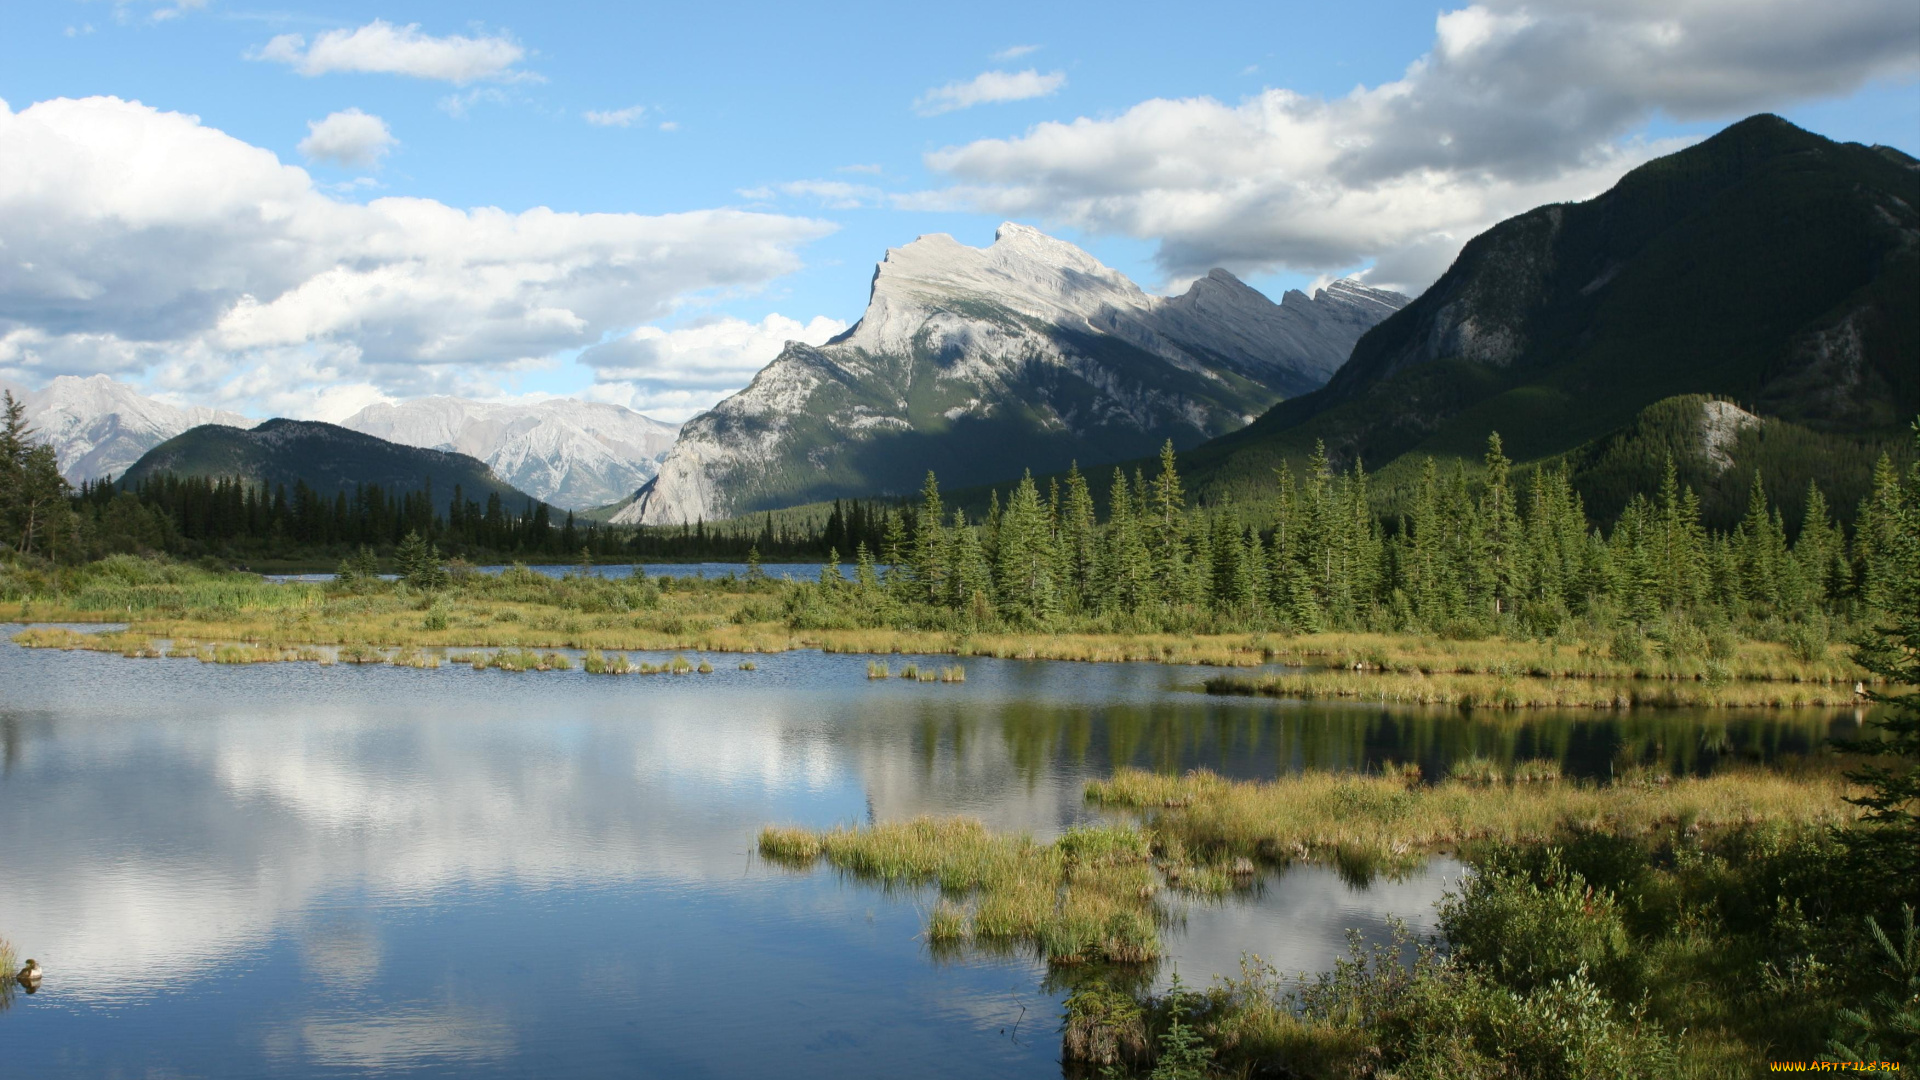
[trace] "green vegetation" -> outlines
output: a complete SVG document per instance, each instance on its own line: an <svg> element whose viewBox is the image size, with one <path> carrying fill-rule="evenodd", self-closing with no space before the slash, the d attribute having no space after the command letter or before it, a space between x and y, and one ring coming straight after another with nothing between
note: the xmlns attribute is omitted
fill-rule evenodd
<svg viewBox="0 0 1920 1080"><path fill-rule="evenodd" d="M938 886L943 898L929 922L929 938L937 944L973 943L1035 946L1055 965L1098 961L1136 963L1156 957L1160 947L1151 900L1156 888L1145 834L1128 826L1086 826L1072 829L1052 844L1038 844L1029 837L996 837L977 821L921 819L912 822L822 833L771 827L761 832L758 851L768 859L803 868L818 859L863 878L887 884Z"/></svg>
<svg viewBox="0 0 1920 1080"><path fill-rule="evenodd" d="M1849 625L1883 605L1892 556L1887 525L1920 497L1883 456L1852 534L1834 522L1817 487L1811 490L1796 538L1756 482L1743 517L1730 532L1709 531L1671 462L1656 494L1634 496L1609 534L1594 528L1562 468L1515 483L1498 434L1485 448L1485 480L1476 491L1459 468L1446 478L1429 462L1409 516L1389 531L1370 512L1369 477L1359 466L1337 476L1321 452L1301 486L1282 470L1275 497L1263 512L1189 508L1170 443L1155 477L1114 475L1106 520L1098 518L1090 487L1077 471L1044 497L1028 477L978 525L957 511L949 524L936 479L929 473L911 529L892 532L882 553L857 548L852 578L832 559L817 587L789 592L785 612L795 629L876 629L1081 635L1363 632L1543 642L1601 675L1596 653L1605 654L1611 674L1732 678L1743 640L1777 643L1828 679L1856 674L1848 664L1831 665L1831 647Z"/></svg>
<svg viewBox="0 0 1920 1080"><path fill-rule="evenodd" d="M1640 707L1735 708L1778 707L1835 707L1864 702L1850 682L1734 681L1724 678L1699 682L1607 680L1469 675L1382 675L1369 672L1314 672L1301 674L1213 677L1205 682L1206 691L1215 694L1269 696L1297 700L1345 700L1398 704L1494 709L1554 708L1559 709L1619 709Z"/></svg>
<svg viewBox="0 0 1920 1080"><path fill-rule="evenodd" d="M1793 776L1752 770L1679 780L1648 772L1602 786L1565 781L1550 764L1469 762L1440 784L1423 784L1416 769L1373 775L1309 773L1266 782L1234 782L1201 771L1180 778L1130 770L1088 787L1089 801L1140 820L1074 828L1051 845L990 832L973 820L932 819L822 832L769 826L759 837L762 856L798 868L823 860L866 881L939 889L925 931L932 949L1030 947L1061 972L1095 961L1123 965L1073 975L1062 1044L1066 1060L1117 1066L1198 1069L1173 1075L1239 1075L1261 1063L1311 1077L1382 1075L1359 1067L1370 1059L1395 1076L1612 1076L1611 1067L1681 1061L1685 1075L1736 1076L1766 1058L1819 1053L1848 1001L1878 1001L1881 983L1854 931L1888 897L1869 894L1849 905L1827 886L1851 866L1846 841L1860 814L1844 798L1861 794L1828 768ZM1127 968L1159 955L1165 890L1210 896L1252 886L1259 868L1304 861L1330 863L1355 882L1411 869L1435 851L1455 851L1478 869L1440 913L1446 947L1398 942L1356 956L1304 987L1250 958L1245 976L1196 995L1142 996ZM1884 1041L1886 1005L1868 1017Z"/></svg>

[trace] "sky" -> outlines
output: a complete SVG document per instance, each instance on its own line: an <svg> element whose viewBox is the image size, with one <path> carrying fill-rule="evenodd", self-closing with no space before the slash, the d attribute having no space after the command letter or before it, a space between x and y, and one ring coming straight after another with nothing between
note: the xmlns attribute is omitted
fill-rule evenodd
<svg viewBox="0 0 1920 1080"><path fill-rule="evenodd" d="M381 2L264 9L226 0L39 0L9 6L0 44L0 382L36 389L58 375L106 374L173 402L336 421L373 402L442 392L489 399L579 395L678 422L742 386L791 339L820 343L860 318L875 263L887 249L938 231L981 246L1009 219L1070 239L1154 292L1175 292L1216 265L1274 297L1344 275L1417 294L1477 231L1540 203L1592 197L1633 167L1764 110L1831 137L1920 151L1920 11L1908 0L1522 0L1232 4L1174 11L1163 4L553 4Z"/></svg>

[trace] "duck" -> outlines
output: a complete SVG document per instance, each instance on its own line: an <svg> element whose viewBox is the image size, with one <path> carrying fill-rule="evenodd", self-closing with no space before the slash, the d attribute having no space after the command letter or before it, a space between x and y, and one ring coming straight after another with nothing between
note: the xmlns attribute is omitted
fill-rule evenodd
<svg viewBox="0 0 1920 1080"><path fill-rule="evenodd" d="M35 959L28 958L16 978L21 984L31 987L36 985L41 981L43 974L42 969Z"/></svg>

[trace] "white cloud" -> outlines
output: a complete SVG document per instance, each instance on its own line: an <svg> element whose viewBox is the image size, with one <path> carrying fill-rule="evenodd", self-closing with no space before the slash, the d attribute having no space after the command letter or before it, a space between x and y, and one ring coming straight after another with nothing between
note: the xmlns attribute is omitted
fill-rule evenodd
<svg viewBox="0 0 1920 1080"><path fill-rule="evenodd" d="M665 132L672 132L679 130L679 123L672 121L663 121L658 126L658 130Z"/></svg>
<svg viewBox="0 0 1920 1080"><path fill-rule="evenodd" d="M607 126L628 127L646 112L646 107L642 105L635 105L615 110L588 110L583 113L584 119L590 124L597 126Z"/></svg>
<svg viewBox="0 0 1920 1080"><path fill-rule="evenodd" d="M838 167L835 171L846 173L877 175L883 173L883 167L879 164L851 164Z"/></svg>
<svg viewBox="0 0 1920 1080"><path fill-rule="evenodd" d="M1041 74L1032 69L1016 73L997 71L984 72L970 80L952 82L928 91L914 102L914 109L925 117L972 107L978 104L1016 101L1051 95L1066 83L1066 76L1060 72Z"/></svg>
<svg viewBox="0 0 1920 1080"><path fill-rule="evenodd" d="M792 339L817 346L846 329L844 322L818 315L806 323L774 313L757 323L729 317L714 319L671 330L644 325L617 339L585 350L579 360L595 370L596 383L587 395L593 399L621 404L663 420L680 421L705 410L742 387Z"/></svg>
<svg viewBox="0 0 1920 1080"><path fill-rule="evenodd" d="M454 208L428 199L385 197L360 205L331 198L302 170L186 116L112 98L41 102L15 113L0 101L0 321L0 376L35 385L59 373L143 373L152 389L246 410L249 402L281 401L314 409L324 388L365 384L393 397L435 392L499 373L552 365L554 355L669 314L693 297L753 289L798 267L797 247L831 230L827 223L789 216L716 209L654 216Z"/></svg>
<svg viewBox="0 0 1920 1080"><path fill-rule="evenodd" d="M498 87L475 87L468 90L447 95L439 100L436 105L440 110L457 119L464 119L473 106L483 101L498 105L505 105L508 98Z"/></svg>
<svg viewBox="0 0 1920 1080"><path fill-rule="evenodd" d="M920 196L909 205L974 209L1002 216L1036 217L1093 232L1158 240L1158 262L1171 279L1223 265L1239 272L1347 270L1374 260L1373 281L1419 289L1440 273L1464 241L1497 220L1540 203L1592 196L1636 164L1681 145L1628 137L1656 113L1687 120L1724 120L1800 100L1849 93L1871 79L1920 73L1920 36L1914 33L1910 0L1842 0L1811 6L1795 0L1568 0L1547 4L1494 0L1438 16L1433 49L1393 82L1329 100L1274 88L1233 105L1206 98L1147 100L1114 117L1039 124L1019 138L984 140L930 154L927 163L958 181L953 188Z"/></svg>
<svg viewBox="0 0 1920 1080"><path fill-rule="evenodd" d="M348 167L377 167L380 161L398 143L383 119L354 107L328 115L324 120L308 122L309 135L298 144L298 151L310 160L325 161Z"/></svg>
<svg viewBox="0 0 1920 1080"><path fill-rule="evenodd" d="M992 54L990 58L996 62L1004 62L1030 54L1039 50L1041 46L1034 44L1019 44L1002 49Z"/></svg>
<svg viewBox="0 0 1920 1080"><path fill-rule="evenodd" d="M523 79L535 76L514 67L525 55L525 49L506 35L469 37L461 35L438 37L421 33L418 24L399 26L377 19L354 30L336 29L320 35L309 45L303 35L295 33L278 35L250 54L250 58L285 63L307 77L336 72L395 74L462 84L482 80Z"/></svg>
<svg viewBox="0 0 1920 1080"><path fill-rule="evenodd" d="M799 180L739 190L738 194L745 198L760 201L770 200L779 195L817 200L823 206L834 209L853 209L874 205L888 198L886 193L875 187L834 180Z"/></svg>

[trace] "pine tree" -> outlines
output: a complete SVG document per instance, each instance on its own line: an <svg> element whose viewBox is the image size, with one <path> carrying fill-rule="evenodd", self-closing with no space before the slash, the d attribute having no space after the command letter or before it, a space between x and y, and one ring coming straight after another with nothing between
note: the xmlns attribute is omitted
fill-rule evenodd
<svg viewBox="0 0 1920 1080"><path fill-rule="evenodd" d="M1103 573L1102 606L1107 609L1132 614L1151 604L1153 594L1152 579L1153 571L1151 554L1144 539L1138 518L1138 507L1123 472L1116 468L1113 479L1109 515L1102 558Z"/></svg>
<svg viewBox="0 0 1920 1080"><path fill-rule="evenodd" d="M75 523L68 501L69 487L60 474L52 446L34 441L32 430L25 421L24 404L5 391L0 424L0 530L0 542L20 552L54 553L62 537L71 538Z"/></svg>
<svg viewBox="0 0 1920 1080"><path fill-rule="evenodd" d="M980 530L968 524L963 512L956 508L953 515L953 542L952 546L949 602L954 609L969 616L977 623L991 614L993 603L992 567L980 538Z"/></svg>
<svg viewBox="0 0 1920 1080"><path fill-rule="evenodd" d="M920 508L916 519L911 558L913 577L919 588L918 598L935 603L942 603L948 599L949 553L949 540L944 523L945 512L934 473L929 471L923 484Z"/></svg>
<svg viewBox="0 0 1920 1080"><path fill-rule="evenodd" d="M1056 611L1057 597L1053 577L1054 556L1051 546L1046 507L1041 504L1032 477L1028 472L1014 490L1001 517L998 538L993 557L996 593L1001 609L1009 615L1043 618Z"/></svg>
<svg viewBox="0 0 1920 1080"><path fill-rule="evenodd" d="M1899 577L1900 526L1906 509L1899 474L1888 455L1883 453L1876 463L1870 492L1862 501L1856 518L1855 553L1860 595L1870 607L1887 611Z"/></svg>
<svg viewBox="0 0 1920 1080"><path fill-rule="evenodd" d="M1066 567L1063 584L1076 607L1083 606L1093 590L1097 573L1097 557L1095 509L1089 486L1075 463L1070 465L1060 517L1060 532Z"/></svg>
<svg viewBox="0 0 1920 1080"><path fill-rule="evenodd" d="M1495 432L1489 435L1484 461L1487 471L1487 481L1478 519L1482 532L1481 547L1488 562L1487 579L1491 587L1492 614L1496 619L1510 612L1515 599L1525 592L1525 578L1519 557L1520 525L1510 481L1511 462L1504 454L1500 436Z"/></svg>

